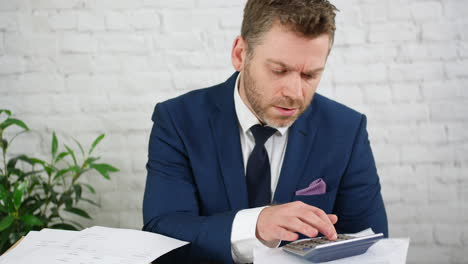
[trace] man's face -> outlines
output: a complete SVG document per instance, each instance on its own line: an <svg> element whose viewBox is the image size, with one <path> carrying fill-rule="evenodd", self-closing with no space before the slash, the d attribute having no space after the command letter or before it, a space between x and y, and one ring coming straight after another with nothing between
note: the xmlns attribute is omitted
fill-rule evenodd
<svg viewBox="0 0 468 264"><path fill-rule="evenodd" d="M324 69L329 50L329 36L324 34L314 38L306 38L288 30L281 26L275 25L264 35L262 40L254 49L252 56L245 56L241 68L241 74L240 95L243 100L260 121L271 126L282 127L291 125L307 108L310 104L320 80Z"/></svg>

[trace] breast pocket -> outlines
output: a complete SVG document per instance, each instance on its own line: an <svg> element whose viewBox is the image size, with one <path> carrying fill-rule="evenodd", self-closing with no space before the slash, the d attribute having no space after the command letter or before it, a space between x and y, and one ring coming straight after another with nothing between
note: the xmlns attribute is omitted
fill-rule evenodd
<svg viewBox="0 0 468 264"><path fill-rule="evenodd" d="M334 203L336 196L336 192L334 191L330 191L332 192L327 192L323 194L317 195L295 195L293 199L295 201L301 201L307 204L321 209L327 213L329 214L332 212Z"/></svg>

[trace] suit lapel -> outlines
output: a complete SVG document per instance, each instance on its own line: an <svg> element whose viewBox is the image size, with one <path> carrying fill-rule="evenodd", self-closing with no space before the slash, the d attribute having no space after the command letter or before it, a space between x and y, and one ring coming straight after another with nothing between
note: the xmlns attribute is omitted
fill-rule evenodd
<svg viewBox="0 0 468 264"><path fill-rule="evenodd" d="M311 105L295 122L290 128L289 133L287 147L280 175L275 193L273 203L286 203L291 201L295 193L298 182L303 174L304 167L309 160L308 156L311 151L318 127L318 117L316 104L316 100L313 100Z"/></svg>
<svg viewBox="0 0 468 264"><path fill-rule="evenodd" d="M218 157L226 191L232 210L240 210L248 207L248 202L243 160L241 147L238 121L234 104L234 86L238 75L237 73L232 76L222 85L218 88L217 92L212 98L218 106L218 109L211 115L210 122L216 145Z"/></svg>

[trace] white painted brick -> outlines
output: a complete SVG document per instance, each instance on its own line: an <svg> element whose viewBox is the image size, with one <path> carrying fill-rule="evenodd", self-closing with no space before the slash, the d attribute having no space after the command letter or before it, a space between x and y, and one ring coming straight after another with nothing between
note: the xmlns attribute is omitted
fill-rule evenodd
<svg viewBox="0 0 468 264"><path fill-rule="evenodd" d="M461 232L458 231L460 230L456 230L452 227L454 226L447 225L439 224L435 226L434 232L436 243L440 244L441 245L454 247L452 246L461 246Z"/></svg>
<svg viewBox="0 0 468 264"><path fill-rule="evenodd" d="M437 121L451 120L455 121L456 120L468 120L468 115L465 113L468 113L468 100L464 100L459 103L445 102L438 103L434 103L430 105L430 109L431 119Z"/></svg>
<svg viewBox="0 0 468 264"><path fill-rule="evenodd" d="M371 120L378 121L382 121L388 123L393 122L395 123L408 122L427 121L429 117L429 113L428 106L424 104L416 103L398 103L400 104L384 105L372 105L370 109L366 113Z"/></svg>
<svg viewBox="0 0 468 264"><path fill-rule="evenodd" d="M461 60L463 61L459 61L447 62L445 65L447 74L449 79L467 78L468 76L468 60Z"/></svg>
<svg viewBox="0 0 468 264"><path fill-rule="evenodd" d="M232 29L238 29L241 27L243 15L243 10L243 7L233 8L226 9L226 11L221 12L217 11L221 15L220 24L221 28ZM238 2L236 1L228 1L233 3L234 4L238 4Z"/></svg>
<svg viewBox="0 0 468 264"><path fill-rule="evenodd" d="M59 72L66 74L79 73L87 73L91 72L92 69L91 58L88 54L63 54L65 55L58 56L57 59L57 64Z"/></svg>
<svg viewBox="0 0 468 264"><path fill-rule="evenodd" d="M349 26L345 28L341 28L340 32L338 28L337 30L336 37L335 35L334 45L338 46L355 45L361 45L366 43L367 33L368 32L364 29L359 27L349 27Z"/></svg>
<svg viewBox="0 0 468 264"><path fill-rule="evenodd" d="M80 12L82 11L78 12L78 29L81 31L101 31L105 30L105 15L101 12Z"/></svg>
<svg viewBox="0 0 468 264"><path fill-rule="evenodd" d="M388 1L368 1L363 5L361 5L362 19L366 24L371 23L379 23L386 22L388 19L388 12L389 8Z"/></svg>
<svg viewBox="0 0 468 264"><path fill-rule="evenodd" d="M235 39L239 34L240 36L240 31L227 31L223 32L215 31L208 31L206 32L202 32L202 38L206 44L207 48L210 50L222 52L230 52L232 48Z"/></svg>
<svg viewBox="0 0 468 264"><path fill-rule="evenodd" d="M151 47L150 43L150 39L143 36L136 35L132 34L105 34L97 37L98 44L100 52L106 53L113 52L136 53L141 54L148 53Z"/></svg>
<svg viewBox="0 0 468 264"><path fill-rule="evenodd" d="M433 226L432 224L416 224L411 222L409 223L394 225L390 225L391 237L395 238L399 238L410 237L410 249L414 245L430 245L434 243Z"/></svg>
<svg viewBox="0 0 468 264"><path fill-rule="evenodd" d="M370 24L369 29L369 38L370 42L376 43L387 42L385 43L391 42L416 41L420 33L420 29L419 26L411 23L393 22L394 23L376 24Z"/></svg>
<svg viewBox="0 0 468 264"><path fill-rule="evenodd" d="M35 1L31 1L31 7L35 9L69 9L78 8L82 6L83 4L83 0L69 0L65 1L61 0L33 0Z"/></svg>
<svg viewBox="0 0 468 264"><path fill-rule="evenodd" d="M457 38L459 34L458 32L464 31L462 29L458 29L458 24L454 24L435 22L430 22L428 23L424 23L421 25L422 29L422 36L423 40L433 41L437 41L452 40Z"/></svg>
<svg viewBox="0 0 468 264"><path fill-rule="evenodd" d="M18 29L18 15L12 12L0 12L0 30L5 31L14 31Z"/></svg>
<svg viewBox="0 0 468 264"><path fill-rule="evenodd" d="M19 13L18 16L19 24L19 28L22 32L35 33L50 32L52 31L50 23L50 12L46 11L35 11L31 14L25 13Z"/></svg>
<svg viewBox="0 0 468 264"><path fill-rule="evenodd" d="M458 51L456 42L440 42L430 43L424 42L422 43L409 43L401 47L400 51L397 58L397 62L429 61L453 60L458 58Z"/></svg>
<svg viewBox="0 0 468 264"><path fill-rule="evenodd" d="M391 84L391 88L393 99L397 102L404 102L419 101L422 99L421 90L418 84L410 82L404 82L406 83L395 84Z"/></svg>
<svg viewBox="0 0 468 264"><path fill-rule="evenodd" d="M0 55L3 55L4 53L4 33L0 33Z"/></svg>
<svg viewBox="0 0 468 264"><path fill-rule="evenodd" d="M442 1L442 3L444 7L444 15L448 18L454 19L455 18L463 18L467 16L468 16L468 12L467 5L466 1L460 0L452 1L448 1L444 0L446 1Z"/></svg>
<svg viewBox="0 0 468 264"><path fill-rule="evenodd" d="M411 14L411 10L408 7L408 1L404 0L389 0L388 3L389 20L392 21L403 21L407 23L412 22L413 18Z"/></svg>
<svg viewBox="0 0 468 264"><path fill-rule="evenodd" d="M51 14L49 18L49 24L52 29L59 30L67 30L76 29L78 25L78 19L77 15L75 11L62 11L59 13L55 14Z"/></svg>
<svg viewBox="0 0 468 264"><path fill-rule="evenodd" d="M211 12L195 10L188 11L173 11L169 12L167 11L163 12L163 26L166 32L188 32L213 30L219 28L217 24L214 21L217 15L216 12Z"/></svg>
<svg viewBox="0 0 468 264"><path fill-rule="evenodd" d="M456 141L454 142L463 141L468 141L468 123L464 122L462 123L450 123L447 125L448 129L448 137L449 141Z"/></svg>
<svg viewBox="0 0 468 264"><path fill-rule="evenodd" d="M56 93L63 92L65 82L63 77L59 75L55 74L31 73L27 73L19 76L6 79L6 87L19 94L33 94Z"/></svg>
<svg viewBox="0 0 468 264"><path fill-rule="evenodd" d="M432 181L429 185L429 191L430 195L428 200L431 204L444 203L448 203L450 202L458 199L458 188L457 184L453 184L449 185L436 181Z"/></svg>
<svg viewBox="0 0 468 264"><path fill-rule="evenodd" d="M127 14L121 11L109 11L111 12L106 12L105 17L106 28L112 30L129 30L131 27L129 23Z"/></svg>
<svg viewBox="0 0 468 264"><path fill-rule="evenodd" d="M57 51L57 36L54 34L30 34L7 33L5 36L5 49L8 54L29 55L40 54L43 55L55 55Z"/></svg>
<svg viewBox="0 0 468 264"><path fill-rule="evenodd" d="M97 47L97 43L95 39L88 33L64 33L60 39L60 51L66 53L90 53L95 52Z"/></svg>
<svg viewBox="0 0 468 264"><path fill-rule="evenodd" d="M392 164L399 163L401 159L401 155L399 147L393 145L383 144L374 144L373 147L373 152L376 160L379 165L384 164Z"/></svg>
<svg viewBox="0 0 468 264"><path fill-rule="evenodd" d="M119 59L120 60L122 65L121 64L122 71L127 72L140 72L151 71L150 62L148 58L148 56L132 55L121 55L120 54ZM112 56L110 57L114 57L116 56Z"/></svg>
<svg viewBox="0 0 468 264"><path fill-rule="evenodd" d="M402 64L389 64L389 77L391 81L436 81L444 79L444 67L440 63L432 62L421 63L417 62L418 63Z"/></svg>
<svg viewBox="0 0 468 264"><path fill-rule="evenodd" d="M442 15L442 4L438 1L425 1L423 2L416 2L410 3L409 9L410 9L411 16L417 21L428 20L433 20L440 19Z"/></svg>
<svg viewBox="0 0 468 264"><path fill-rule="evenodd" d="M200 51L204 49L204 43L201 38L200 34L194 33L173 33L169 34L157 34L153 36L153 42L155 49L163 51L171 49L181 51L185 50L192 51Z"/></svg>
<svg viewBox="0 0 468 264"><path fill-rule="evenodd" d="M409 163L419 163L442 162L449 162L455 160L455 151L452 146L446 146L440 147L442 146L429 145L428 144L424 145L402 146L401 155L402 153L402 161Z"/></svg>
<svg viewBox="0 0 468 264"><path fill-rule="evenodd" d="M387 68L385 64L376 63L378 64L356 65L341 65L333 68L334 74L334 82L338 84L363 83L376 82L383 82L387 80Z"/></svg>
<svg viewBox="0 0 468 264"><path fill-rule="evenodd" d="M379 84L377 85L365 85L362 87L364 96L366 102L375 103L390 103L392 99L391 89L389 85L387 84Z"/></svg>
<svg viewBox="0 0 468 264"><path fill-rule="evenodd" d="M160 19L157 13L153 11L141 10L138 11L130 12L129 17L129 23L132 27L133 28L138 30L145 29L155 29L160 27Z"/></svg>
<svg viewBox="0 0 468 264"><path fill-rule="evenodd" d="M242 8L244 7L247 0L234 1L224 0L197 0L197 7L207 8L220 7L225 7L231 9L229 8L236 7Z"/></svg>
<svg viewBox="0 0 468 264"><path fill-rule="evenodd" d="M22 58L18 56L11 56L8 55L4 56L0 56L0 75L5 74L11 74L20 73L24 72L25 66L23 58Z"/></svg>
<svg viewBox="0 0 468 264"><path fill-rule="evenodd" d="M52 56L27 56L25 59L26 68L26 72L33 73L43 73L47 74L54 73L58 72L58 69L55 58Z"/></svg>
<svg viewBox="0 0 468 264"><path fill-rule="evenodd" d="M348 25L355 25L359 24L362 20L361 9L359 8L360 4L358 0L335 0L331 3L341 11L337 13L336 20L337 27L340 31L342 29Z"/></svg>
<svg viewBox="0 0 468 264"><path fill-rule="evenodd" d="M364 95L362 90L359 86L355 85L338 85L336 88L335 94L333 99L345 104L362 103L364 100Z"/></svg>
<svg viewBox="0 0 468 264"><path fill-rule="evenodd" d="M364 45L334 47L330 59L337 56L342 57L344 62L348 64L353 64L357 63L362 64L380 62L386 63L393 60L397 57L398 51L397 47L392 45L380 44L379 45L373 44L362 44Z"/></svg>
<svg viewBox="0 0 468 264"><path fill-rule="evenodd" d="M191 9L195 7L195 1L197 0L160 0L156 1L152 0L142 0L142 6L145 7L155 8L162 9Z"/></svg>
<svg viewBox="0 0 468 264"><path fill-rule="evenodd" d="M147 96L151 96L159 91L166 91L174 89L173 88L172 78L169 72L152 72L150 73L131 73L125 76L123 76L123 80L121 82L122 88L123 90L132 94L138 94Z"/></svg>
<svg viewBox="0 0 468 264"><path fill-rule="evenodd" d="M120 80L118 75L105 75L101 74L99 75L72 75L65 79L66 90L70 93L78 97L83 97L87 95L92 96L99 95L103 95L105 90L114 90L118 88Z"/></svg>
<svg viewBox="0 0 468 264"><path fill-rule="evenodd" d="M91 61L93 72L98 73L119 73L122 69L122 64L126 65L127 61L121 59L120 56L112 55L96 55L91 58L92 62Z"/></svg>
<svg viewBox="0 0 468 264"><path fill-rule="evenodd" d="M142 215L141 210L131 210L129 211L120 211L119 214L119 219L121 224L120 224L122 228L132 228L140 231L143 225L143 219Z"/></svg>
<svg viewBox="0 0 468 264"><path fill-rule="evenodd" d="M396 124L398 125L390 125L386 126L388 131L387 132L388 136L387 141L391 144L398 144L413 143L413 144L418 142L418 137L417 133L418 129L414 126L404 125Z"/></svg>
<svg viewBox="0 0 468 264"><path fill-rule="evenodd" d="M463 85L459 80L453 80L449 81L445 81L425 82L421 84L421 90L423 95L426 100L431 101L443 101L460 98Z"/></svg>

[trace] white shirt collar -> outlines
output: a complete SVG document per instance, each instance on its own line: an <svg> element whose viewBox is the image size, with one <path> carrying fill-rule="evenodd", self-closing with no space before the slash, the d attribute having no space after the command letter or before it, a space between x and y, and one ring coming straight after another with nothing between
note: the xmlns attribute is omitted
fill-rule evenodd
<svg viewBox="0 0 468 264"><path fill-rule="evenodd" d="M239 123L243 132L246 133L250 130L251 127L257 124L261 124L260 122L243 101L239 93L240 72L237 77L234 92L234 96L235 108ZM285 135L290 126L284 127L277 127L271 126L278 131L274 134L278 134L281 136Z"/></svg>

